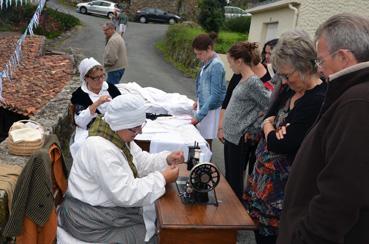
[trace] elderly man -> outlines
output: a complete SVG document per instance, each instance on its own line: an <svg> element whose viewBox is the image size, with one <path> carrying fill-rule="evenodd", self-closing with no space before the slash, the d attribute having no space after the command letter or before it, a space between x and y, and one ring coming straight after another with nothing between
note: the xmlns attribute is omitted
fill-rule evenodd
<svg viewBox="0 0 369 244"><path fill-rule="evenodd" d="M286 191L279 235L277 243L282 244L331 244L335 243L354 244L369 244L369 152L368 148L369 127L369 19L352 14L339 14L330 18L319 27L316 33L316 46L318 55L317 64L323 73L328 77L329 87L318 120L305 138L295 158L286 187Z"/></svg>
<svg viewBox="0 0 369 244"><path fill-rule="evenodd" d="M127 51L126 47L125 42L121 35L115 31L115 27L112 22L108 22L103 25L103 30L106 37L106 45L104 51L104 67L107 73L107 82L113 84L118 84L123 76L126 68L128 64L127 57Z"/></svg>
<svg viewBox="0 0 369 244"><path fill-rule="evenodd" d="M153 238L155 231L155 210L152 204L165 193L165 185L176 180L178 173L177 164L184 161L183 152L164 152L156 154L150 154L141 150L133 140L137 134L142 132L142 128L145 122L145 111L144 102L140 97L128 94L115 97L109 104L104 117L97 117L89 130L89 136L75 157L68 181L68 190L65 195L65 199L59 209L58 243L81 243L80 241L92 243L114 243L141 244Z"/></svg>

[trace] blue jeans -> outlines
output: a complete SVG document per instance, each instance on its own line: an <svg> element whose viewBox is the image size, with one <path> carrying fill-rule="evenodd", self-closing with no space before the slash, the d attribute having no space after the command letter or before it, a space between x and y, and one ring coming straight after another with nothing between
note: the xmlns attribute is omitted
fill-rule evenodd
<svg viewBox="0 0 369 244"><path fill-rule="evenodd" d="M123 77L125 70L126 69L120 69L122 70L110 71L112 72L107 72L108 77L107 78L107 82L111 84L119 84L122 77Z"/></svg>

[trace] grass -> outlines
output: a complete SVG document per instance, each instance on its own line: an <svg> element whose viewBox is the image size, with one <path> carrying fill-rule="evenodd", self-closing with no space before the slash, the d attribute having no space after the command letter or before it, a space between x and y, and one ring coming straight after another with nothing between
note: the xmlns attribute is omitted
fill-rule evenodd
<svg viewBox="0 0 369 244"><path fill-rule="evenodd" d="M39 25L34 31L35 34L43 35L50 39L56 38L64 32L67 31L80 24L79 19L67 14L58 11L50 8L45 7L43 10L39 20ZM34 14L37 6L29 4L26 4L21 6L17 6L7 9L7 11L2 13L2 18L0 22L1 26L0 31L12 31L23 32Z"/></svg>
<svg viewBox="0 0 369 244"><path fill-rule="evenodd" d="M205 32L200 27L193 24L175 24L177 25L170 26L167 32L165 39L160 41L155 44L155 47L163 53L165 60L173 64L177 69L181 71L187 76L194 78L199 70L199 61L195 57L192 46L192 42L195 37L200 34ZM233 44L237 42L247 40L247 35L245 34L234 32L223 31L218 34L218 38L215 45L215 51L218 53L226 53Z"/></svg>
<svg viewBox="0 0 369 244"><path fill-rule="evenodd" d="M196 75L198 70L197 69L187 67L183 64L179 62L178 62L173 58L171 56L166 47L166 44L164 40L161 40L155 43L155 47L163 53L164 59L168 62L172 64L187 77L195 78Z"/></svg>

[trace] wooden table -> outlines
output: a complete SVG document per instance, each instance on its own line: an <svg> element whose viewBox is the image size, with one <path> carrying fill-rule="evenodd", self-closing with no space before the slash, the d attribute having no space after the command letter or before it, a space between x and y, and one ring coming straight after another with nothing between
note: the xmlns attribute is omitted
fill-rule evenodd
<svg viewBox="0 0 369 244"><path fill-rule="evenodd" d="M160 244L225 244L237 243L237 230L245 229L250 230L257 228L223 176L222 175L218 186L215 188L219 203L219 206L200 204L183 204L179 196L175 183L168 184L166 188L166 192L164 196L157 200L156 207L158 221L159 241ZM186 169L186 165L181 165L180 170L180 176L185 176L189 174Z"/></svg>

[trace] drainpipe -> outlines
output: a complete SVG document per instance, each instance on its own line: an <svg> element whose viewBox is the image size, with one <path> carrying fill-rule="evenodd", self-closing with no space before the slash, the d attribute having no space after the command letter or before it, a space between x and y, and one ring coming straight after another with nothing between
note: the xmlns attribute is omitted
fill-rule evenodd
<svg viewBox="0 0 369 244"><path fill-rule="evenodd" d="M294 11L293 26L293 28L296 28L297 24L297 19L299 12L297 8L295 7L290 3L288 6L290 9Z"/></svg>

